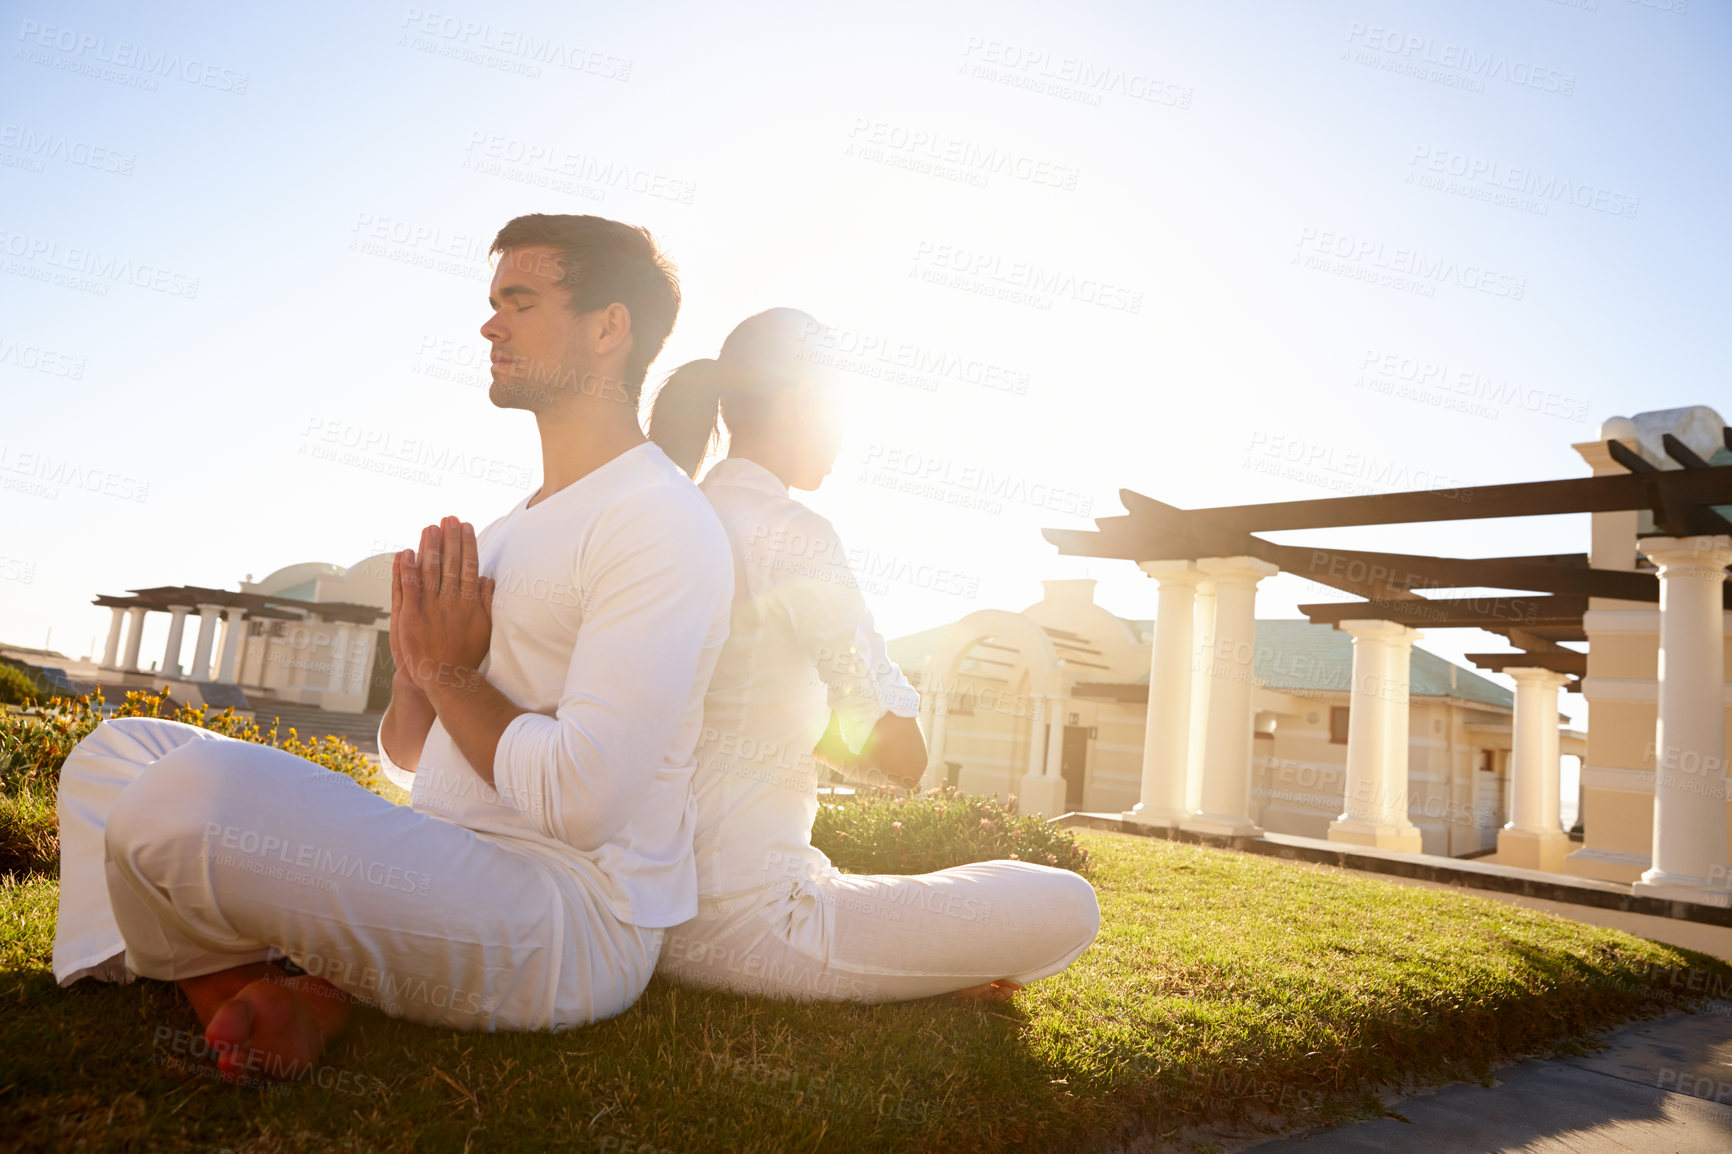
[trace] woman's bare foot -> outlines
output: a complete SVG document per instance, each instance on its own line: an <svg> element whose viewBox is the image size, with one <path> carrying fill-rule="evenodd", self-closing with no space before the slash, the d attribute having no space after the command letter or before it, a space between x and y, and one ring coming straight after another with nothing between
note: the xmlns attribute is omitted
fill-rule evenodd
<svg viewBox="0 0 1732 1154"><path fill-rule="evenodd" d="M985 984L954 991L952 996L971 1000L994 1001L1009 1001L1016 991L1022 988L1021 984L1009 979L1001 979Z"/></svg>
<svg viewBox="0 0 1732 1154"><path fill-rule="evenodd" d="M258 963L180 981L205 1029L205 1039L218 1055L218 1068L231 1079L246 1075L291 1079L308 1071L327 1042L338 1034L346 1023L351 1009L347 995L322 979L308 975L290 977L269 963Z"/></svg>

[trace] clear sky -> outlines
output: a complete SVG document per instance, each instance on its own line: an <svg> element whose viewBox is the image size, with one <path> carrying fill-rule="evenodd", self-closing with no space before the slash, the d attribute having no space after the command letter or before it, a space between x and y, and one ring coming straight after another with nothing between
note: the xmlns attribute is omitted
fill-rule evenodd
<svg viewBox="0 0 1732 1154"><path fill-rule="evenodd" d="M483 527L541 482L532 417L486 400L486 246L502 222L524 212L593 212L649 226L681 267L686 306L651 381L684 360L712 355L735 322L770 305L799 306L831 325L853 389L851 433L832 478L810 499L857 553L879 626L891 636L1039 598L1041 578L1095 576L1099 601L1126 617L1152 616L1155 587L1129 563L1061 558L1038 532L1120 512L1120 486L1187 507L1581 475L1576 452L1607 416L1705 402L1732 416L1728 299L1732 5L1696 0L884 5L847 13L807 4L180 4L172 14L121 3L6 5L0 101L0 641L98 653L110 616L91 597L165 583L223 587L301 560L342 564L413 543L420 526L452 512ZM1484 556L1586 550L1585 517L1298 534L1358 548ZM1259 615L1290 616L1319 590L1287 575L1264 584ZM1503 646L1489 635L1449 630L1422 643L1443 655ZM165 617L146 631L144 654L161 651Z"/></svg>

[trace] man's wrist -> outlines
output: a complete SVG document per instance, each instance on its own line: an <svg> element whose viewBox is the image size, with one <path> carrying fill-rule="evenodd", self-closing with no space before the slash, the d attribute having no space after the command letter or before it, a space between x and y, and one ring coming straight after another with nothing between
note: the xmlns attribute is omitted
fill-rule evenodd
<svg viewBox="0 0 1732 1154"><path fill-rule="evenodd" d="M401 700L407 703L426 700L426 694L419 684L400 667L393 673L392 684L393 700Z"/></svg>
<svg viewBox="0 0 1732 1154"><path fill-rule="evenodd" d="M445 664L438 667L426 688L436 714L453 739L459 751L481 778L489 784L494 784L494 764L504 732L517 717L529 711L517 707L475 667Z"/></svg>
<svg viewBox="0 0 1732 1154"><path fill-rule="evenodd" d="M429 674L420 683L420 689L436 712L441 712L454 701L477 692L487 683L477 668L440 662L429 663L426 670L417 670Z"/></svg>
<svg viewBox="0 0 1732 1154"><path fill-rule="evenodd" d="M380 752L401 770L411 773L415 771L427 735L436 716L433 706L418 689L405 679L394 678L392 696L382 719L379 732Z"/></svg>
<svg viewBox="0 0 1732 1154"><path fill-rule="evenodd" d="M425 697L432 698L436 690L454 685L462 686L469 684L478 673L474 667L457 665L452 662L423 657L395 670L394 679L401 679Z"/></svg>

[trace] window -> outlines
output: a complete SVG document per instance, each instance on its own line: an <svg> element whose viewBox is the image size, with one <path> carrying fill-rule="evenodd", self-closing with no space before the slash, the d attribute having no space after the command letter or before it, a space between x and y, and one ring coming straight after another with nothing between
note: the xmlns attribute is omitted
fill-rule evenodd
<svg viewBox="0 0 1732 1154"><path fill-rule="evenodd" d="M1330 742L1336 744L1346 744L1348 739L1349 721L1350 708L1345 706L1333 706L1330 713Z"/></svg>

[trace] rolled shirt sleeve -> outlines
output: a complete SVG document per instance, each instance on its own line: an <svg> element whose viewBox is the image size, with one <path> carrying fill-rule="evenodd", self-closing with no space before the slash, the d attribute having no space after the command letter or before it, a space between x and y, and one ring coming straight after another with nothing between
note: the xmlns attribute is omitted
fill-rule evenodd
<svg viewBox="0 0 1732 1154"><path fill-rule="evenodd" d="M412 792L416 773L401 768L391 759L386 751L383 736L383 719L382 717L376 739L380 768L386 778L399 788L407 792Z"/></svg>
<svg viewBox="0 0 1732 1154"><path fill-rule="evenodd" d="M920 696L888 654L884 637L877 631L840 538L827 518L802 507L786 527L782 550L786 572L777 586L778 599L790 618L794 633L827 689L828 705L838 716L841 735L851 752L859 753L876 722L887 712L908 718L918 715Z"/></svg>
<svg viewBox="0 0 1732 1154"><path fill-rule="evenodd" d="M595 525L579 575L586 605L554 715L522 713L508 725L495 748L494 785L545 834L587 853L615 838L649 794L692 701L694 682L708 653L710 668L726 634L734 573L725 534L705 505L671 497L667 488L647 488L618 501Z"/></svg>

